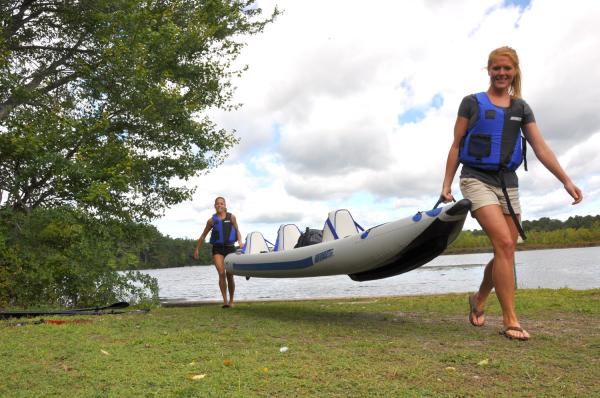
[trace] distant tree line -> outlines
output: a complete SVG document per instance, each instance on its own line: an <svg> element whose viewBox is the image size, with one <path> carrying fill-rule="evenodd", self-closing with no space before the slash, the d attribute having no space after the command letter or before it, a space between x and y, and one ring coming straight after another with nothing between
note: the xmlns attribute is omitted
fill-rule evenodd
<svg viewBox="0 0 600 398"><path fill-rule="evenodd" d="M562 221L545 217L539 218L541 219L531 221L525 220L523 222L523 226L526 230L537 231L555 231L555 230L571 228L575 229L586 228L590 229L597 228L600 223L600 215L593 216L587 215L589 216L577 216L569 217L566 221Z"/></svg>
<svg viewBox="0 0 600 398"><path fill-rule="evenodd" d="M517 250L524 250L548 248L595 246L600 245L600 215L594 216L577 216L571 217L564 221L544 217L537 220L523 220L523 226L528 239L517 245ZM452 254L468 252L491 251L492 247L490 242L483 230L468 230L462 232L456 241L451 244L445 253Z"/></svg>
<svg viewBox="0 0 600 398"><path fill-rule="evenodd" d="M141 244L137 246L137 252L140 259L136 266L140 269L150 269L212 264L211 244L205 244L201 247L199 260L193 259L193 253L198 240L178 238L173 238L161 234L154 226L144 224L139 226L144 232Z"/></svg>

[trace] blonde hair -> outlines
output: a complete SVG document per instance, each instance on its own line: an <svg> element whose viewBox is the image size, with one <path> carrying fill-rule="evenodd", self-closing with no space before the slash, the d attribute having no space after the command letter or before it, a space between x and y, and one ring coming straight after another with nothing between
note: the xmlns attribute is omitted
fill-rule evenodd
<svg viewBox="0 0 600 398"><path fill-rule="evenodd" d="M487 68L488 72L494 59L500 56L505 56L509 58L513 65L515 69L515 75L512 83L509 89L509 93L512 97L517 98L521 98L521 72L519 64L519 58L516 51L512 47L505 46L493 50L489 55Z"/></svg>

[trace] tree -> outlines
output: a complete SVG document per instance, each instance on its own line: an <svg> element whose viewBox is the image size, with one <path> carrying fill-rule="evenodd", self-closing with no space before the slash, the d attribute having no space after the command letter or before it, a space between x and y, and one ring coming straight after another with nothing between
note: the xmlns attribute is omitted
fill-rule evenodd
<svg viewBox="0 0 600 398"><path fill-rule="evenodd" d="M91 214L126 220L149 220L161 214L163 209L191 197L194 188L173 185L173 177L184 180L219 164L236 140L234 133L219 128L202 113L211 108L231 109L232 79L244 70L232 70L232 63L243 46L242 38L262 31L278 14L277 8L269 17L261 19L262 10L251 0L27 0L5 1L0 1L0 204L6 208L29 211L36 208L69 205L85 210Z"/></svg>

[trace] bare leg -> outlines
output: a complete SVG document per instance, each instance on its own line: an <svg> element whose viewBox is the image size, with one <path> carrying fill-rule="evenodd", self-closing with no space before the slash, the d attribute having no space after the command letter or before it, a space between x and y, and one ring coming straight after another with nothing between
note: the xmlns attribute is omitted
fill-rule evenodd
<svg viewBox="0 0 600 398"><path fill-rule="evenodd" d="M493 280L493 269L494 257L488 263L485 268L484 272L484 276L477 295L479 300L485 302L491 291L494 287Z"/></svg>
<svg viewBox="0 0 600 398"><path fill-rule="evenodd" d="M219 285L223 300L224 305L228 305L227 298L227 289L226 274L224 266L224 256L216 253L213 257L213 261L218 272L219 278Z"/></svg>
<svg viewBox="0 0 600 398"><path fill-rule="evenodd" d="M226 272L227 283L229 294L229 305L232 306L234 305L234 298L235 286L234 275Z"/></svg>
<svg viewBox="0 0 600 398"><path fill-rule="evenodd" d="M476 293L476 297L478 310L483 310L484 305L491 291L494 287L493 278L493 268L494 258L492 258L485 267L483 279L478 292ZM515 247L518 237L518 232L510 215L504 214L504 217L511 230L511 235L513 235ZM513 265L514 263L514 254L513 256Z"/></svg>
<svg viewBox="0 0 600 398"><path fill-rule="evenodd" d="M478 303L484 303L481 299L485 299L491 290L491 288L495 288L503 313L503 323L505 327L521 327L514 309L514 298L515 292L513 267L514 263L514 255L518 233L510 216L503 214L499 205L489 205L476 210L474 215L490 239L494 249L494 257L491 263L486 268L483 281L477 296ZM512 330L507 332L512 337L529 337L529 333ZM491 284L489 275L491 273Z"/></svg>
<svg viewBox="0 0 600 398"><path fill-rule="evenodd" d="M472 297L472 300L474 300L477 312L469 314L472 323L477 326L483 326L485 322L485 317L484 313L485 303L494 286L492 272L493 274L493 268L494 258L492 258L487 264L484 271L484 276L479 289Z"/></svg>

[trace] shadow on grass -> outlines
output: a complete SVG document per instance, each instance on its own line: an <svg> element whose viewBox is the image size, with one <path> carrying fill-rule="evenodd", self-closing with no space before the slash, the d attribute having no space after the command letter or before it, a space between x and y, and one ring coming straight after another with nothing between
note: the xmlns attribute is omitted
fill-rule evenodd
<svg viewBox="0 0 600 398"><path fill-rule="evenodd" d="M463 328L465 322L457 317L440 319L432 313L430 318L426 312L408 313L375 307L351 308L349 304L331 302L333 303L314 303L310 305L287 303L254 304L240 305L235 309L236 315L245 319L272 321L313 328L326 327L339 327L360 332L376 333L380 335L396 335L400 332L418 335L422 335L425 330L429 329L429 334L443 327L446 331L449 327L458 330Z"/></svg>

